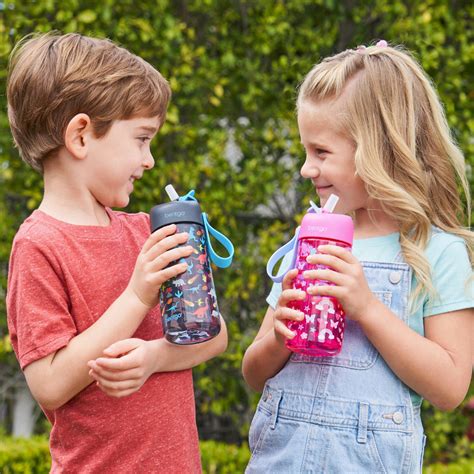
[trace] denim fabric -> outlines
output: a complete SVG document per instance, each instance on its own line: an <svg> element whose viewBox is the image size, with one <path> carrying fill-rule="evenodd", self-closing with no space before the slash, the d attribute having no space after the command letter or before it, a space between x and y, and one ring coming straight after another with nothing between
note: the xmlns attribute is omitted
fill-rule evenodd
<svg viewBox="0 0 474 474"><path fill-rule="evenodd" d="M421 422L419 405L412 404L409 390L390 369L356 322L347 319L342 351L336 357L315 357L293 354L282 370L267 381L249 432L249 443L252 454L246 473L327 473L331 474L368 473L421 473L423 451L425 439ZM364 270L369 286L376 296L407 324L411 273L410 267L404 263L363 262Z"/></svg>

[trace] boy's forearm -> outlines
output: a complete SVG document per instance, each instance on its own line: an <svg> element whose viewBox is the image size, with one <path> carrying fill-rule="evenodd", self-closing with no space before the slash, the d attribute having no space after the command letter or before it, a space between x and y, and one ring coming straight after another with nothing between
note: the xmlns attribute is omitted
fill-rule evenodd
<svg viewBox="0 0 474 474"><path fill-rule="evenodd" d="M88 361L103 356L103 350L116 341L131 337L141 323L149 309L144 305L127 289L119 297L96 322L84 331L70 340L67 346L59 350L54 354L31 364L25 368L25 375L31 390L38 402L46 409L57 409L90 384L93 380L89 375Z"/></svg>
<svg viewBox="0 0 474 474"><path fill-rule="evenodd" d="M290 355L291 351L287 349L283 342L278 340L273 328L271 328L263 337L253 342L245 352L242 365L242 371L244 379L249 386L256 391L261 392L267 380L277 374L287 362Z"/></svg>
<svg viewBox="0 0 474 474"><path fill-rule="evenodd" d="M184 370L194 367L218 355L226 350L228 339L226 324L221 316L221 329L218 335L212 339L206 342L188 346L173 344L163 338L153 341L156 353L155 357L156 363L154 372L168 372Z"/></svg>
<svg viewBox="0 0 474 474"><path fill-rule="evenodd" d="M417 333L410 328L382 303L377 300L361 321L359 321L367 337L377 349L395 374L407 385L423 397L439 408L447 410L455 408L462 400L469 384L468 376L462 363L456 363L448 351L435 342Z"/></svg>

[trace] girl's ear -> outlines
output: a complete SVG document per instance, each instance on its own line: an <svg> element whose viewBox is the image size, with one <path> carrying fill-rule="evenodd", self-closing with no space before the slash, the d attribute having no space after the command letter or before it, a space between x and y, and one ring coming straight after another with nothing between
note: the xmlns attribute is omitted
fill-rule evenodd
<svg viewBox="0 0 474 474"><path fill-rule="evenodd" d="M81 113L76 115L71 119L66 128L64 140L65 142L65 147L72 156L78 159L83 159L87 156L89 139L93 131L90 117L87 114Z"/></svg>

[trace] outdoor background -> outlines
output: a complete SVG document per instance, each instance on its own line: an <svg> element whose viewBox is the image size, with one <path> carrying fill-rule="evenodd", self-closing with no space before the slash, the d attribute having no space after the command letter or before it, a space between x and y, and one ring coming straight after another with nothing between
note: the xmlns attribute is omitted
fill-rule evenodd
<svg viewBox="0 0 474 474"><path fill-rule="evenodd" d="M110 38L153 64L169 81L174 92L166 123L151 147L157 164L138 184L128 210L148 212L153 205L166 201L164 186L171 182L181 195L193 188L212 224L231 238L237 251L231 268L214 270L220 308L229 328L229 347L225 354L194 370L199 431L202 441L203 463L206 472L242 472L248 458L247 433L258 397L244 385L240 368L243 353L253 339L265 311L270 282L265 273L265 263L274 250L288 240L314 193L310 183L304 183L297 173L305 157L297 133L295 114L296 88L313 64L325 56L384 38L392 44L402 44L413 50L439 90L453 133L465 153L472 193L474 154L473 80L474 64L474 4L469 1L398 1L216 0L113 0L89 1L17 0L0 2L0 410L0 472L47 472L49 462L46 440L48 425L30 398L9 342L6 323L5 296L11 242L20 223L39 205L42 190L40 177L22 163L13 147L6 114L5 83L8 56L14 43L28 32L56 30ZM429 472L474 472L474 405L472 388L463 405L452 413L442 413L424 402L424 424L429 437L424 460ZM10 437L31 434L40 435L26 442Z"/></svg>

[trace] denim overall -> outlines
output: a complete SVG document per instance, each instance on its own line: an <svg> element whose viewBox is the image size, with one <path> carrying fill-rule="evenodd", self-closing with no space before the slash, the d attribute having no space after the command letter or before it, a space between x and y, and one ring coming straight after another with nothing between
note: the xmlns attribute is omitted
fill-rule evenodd
<svg viewBox="0 0 474 474"><path fill-rule="evenodd" d="M421 473L425 438L420 417L420 406L413 406L408 388L392 371L366 337L358 324L347 318L343 348L335 357L311 357L293 353L281 371L267 381L249 432L249 442L252 455L245 473L318 473L338 474L355 473L371 474L376 473ZM403 321L408 324L408 302L412 272L398 254L395 263L363 262L365 275L371 291Z"/></svg>

